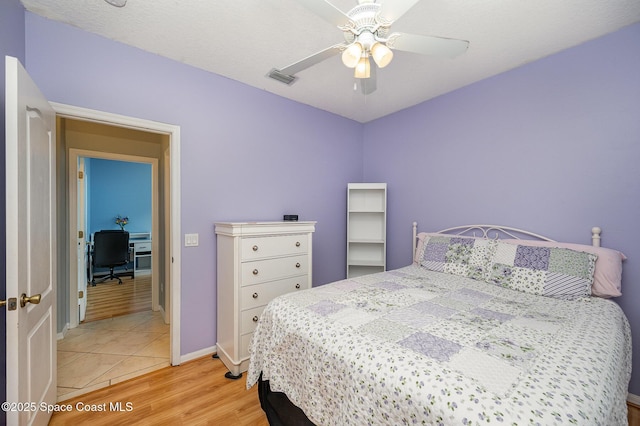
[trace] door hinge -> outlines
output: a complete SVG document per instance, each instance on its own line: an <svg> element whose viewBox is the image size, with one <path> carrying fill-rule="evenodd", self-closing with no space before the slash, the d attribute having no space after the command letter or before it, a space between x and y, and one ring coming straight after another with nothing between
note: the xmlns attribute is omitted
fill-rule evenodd
<svg viewBox="0 0 640 426"><path fill-rule="evenodd" d="M84 172L82 171L78 171L78 177L79 179L83 179L84 176Z"/></svg>
<svg viewBox="0 0 640 426"><path fill-rule="evenodd" d="M78 296L79 299L82 299L84 297L84 293L83 291L79 291Z"/></svg>
<svg viewBox="0 0 640 426"><path fill-rule="evenodd" d="M78 230L78 238L82 238L84 237L84 233L81 229L79 232Z"/></svg>

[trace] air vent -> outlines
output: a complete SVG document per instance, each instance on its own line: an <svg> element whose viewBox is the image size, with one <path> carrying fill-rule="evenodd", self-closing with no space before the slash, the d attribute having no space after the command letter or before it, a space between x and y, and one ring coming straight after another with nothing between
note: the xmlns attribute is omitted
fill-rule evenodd
<svg viewBox="0 0 640 426"><path fill-rule="evenodd" d="M274 68L269 72L267 76L273 79L286 84L289 85L293 84L297 78L295 76L282 73L282 72L277 69Z"/></svg>

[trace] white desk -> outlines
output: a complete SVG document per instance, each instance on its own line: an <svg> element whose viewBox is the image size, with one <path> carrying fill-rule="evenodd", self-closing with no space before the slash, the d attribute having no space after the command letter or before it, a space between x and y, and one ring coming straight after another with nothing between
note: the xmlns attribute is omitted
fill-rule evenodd
<svg viewBox="0 0 640 426"><path fill-rule="evenodd" d="M151 274L152 258L152 242L150 233L130 233L129 242L132 249L134 268L134 276L148 275Z"/></svg>

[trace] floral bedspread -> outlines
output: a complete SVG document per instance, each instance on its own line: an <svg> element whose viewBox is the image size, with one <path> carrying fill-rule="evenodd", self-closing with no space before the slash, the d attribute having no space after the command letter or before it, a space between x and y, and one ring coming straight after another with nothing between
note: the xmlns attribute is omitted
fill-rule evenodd
<svg viewBox="0 0 640 426"><path fill-rule="evenodd" d="M345 280L275 298L265 309L253 337L250 350L251 360L247 378L247 388L256 383L261 372L273 391L282 391L317 425L416 424L466 425L473 424L564 424L627 425L626 398L631 369L631 339L628 321L616 303L595 297L570 301L523 293L464 277L430 271L414 265L396 270Z"/></svg>

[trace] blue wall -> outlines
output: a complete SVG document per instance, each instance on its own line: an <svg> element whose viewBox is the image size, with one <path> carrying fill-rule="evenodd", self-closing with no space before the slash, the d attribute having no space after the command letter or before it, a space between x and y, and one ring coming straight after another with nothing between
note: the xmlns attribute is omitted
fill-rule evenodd
<svg viewBox="0 0 640 426"><path fill-rule="evenodd" d="M130 232L151 232L152 190L152 184L151 165L149 164L99 159L94 158L85 160L85 169L87 177L88 195L87 201L88 207L88 219L87 228L90 234L103 229L120 229L115 223L115 219L117 215L129 217L129 224L124 228Z"/></svg>

